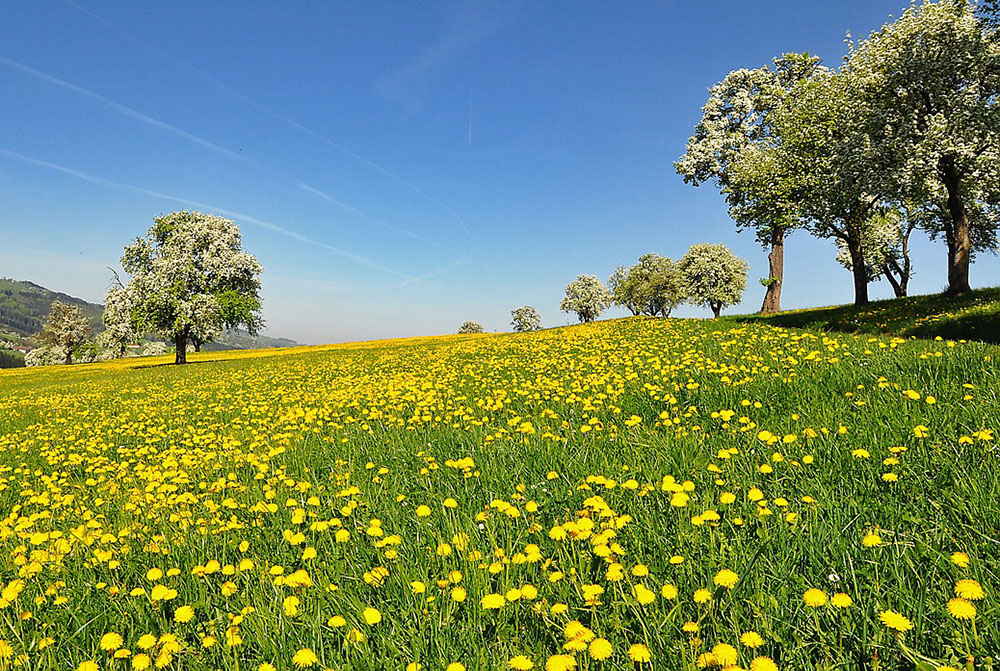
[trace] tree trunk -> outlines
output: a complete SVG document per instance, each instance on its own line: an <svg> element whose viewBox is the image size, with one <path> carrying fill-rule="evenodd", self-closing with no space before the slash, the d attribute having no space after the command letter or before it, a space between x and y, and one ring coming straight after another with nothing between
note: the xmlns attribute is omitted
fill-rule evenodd
<svg viewBox="0 0 1000 671"><path fill-rule="evenodd" d="M709 304L715 318L720 317L722 307L722 303L712 301Z"/></svg>
<svg viewBox="0 0 1000 671"><path fill-rule="evenodd" d="M67 365L71 365L72 363L72 349L70 346L66 346L66 353L65 364Z"/></svg>
<svg viewBox="0 0 1000 671"><path fill-rule="evenodd" d="M854 283L855 299L854 304L857 306L867 305L869 303L868 290L868 273L865 264L860 236L856 232L849 235L847 240L847 244L851 259Z"/></svg>
<svg viewBox="0 0 1000 671"><path fill-rule="evenodd" d="M187 340L188 338L186 329L183 329L175 334L174 343L175 341L175 364L187 364L186 354Z"/></svg>
<svg viewBox="0 0 1000 671"><path fill-rule="evenodd" d="M882 266L881 272L892 287L896 298L900 298L905 296L905 289L897 279L893 273L895 272L893 268L894 262L891 264L888 262Z"/></svg>
<svg viewBox="0 0 1000 671"><path fill-rule="evenodd" d="M950 238L948 262L948 286L944 295L954 296L969 292L971 288L969 282L969 273L971 257L971 240L969 214L960 191L960 179L952 158L942 159L939 174L947 192L947 207L950 218Z"/></svg>
<svg viewBox="0 0 1000 671"><path fill-rule="evenodd" d="M784 229L776 227L771 231L771 250L768 256L769 262L769 280L761 310L761 314L773 314L781 311L780 301L783 277L783 253L785 233Z"/></svg>

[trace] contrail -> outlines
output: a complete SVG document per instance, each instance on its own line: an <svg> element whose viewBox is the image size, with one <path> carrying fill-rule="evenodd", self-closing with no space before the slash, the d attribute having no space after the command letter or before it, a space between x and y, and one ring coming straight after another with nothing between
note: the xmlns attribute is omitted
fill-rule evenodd
<svg viewBox="0 0 1000 671"><path fill-rule="evenodd" d="M254 161L177 127L142 113L134 109L67 81L60 79L3 56L0 56L0 64L42 81L97 101L109 107L118 113L137 121L168 132L188 140L223 155L253 164L259 165Z"/></svg>
<svg viewBox="0 0 1000 671"><path fill-rule="evenodd" d="M169 61L187 68L219 88L259 111L305 134L330 146L379 172L412 191L443 210L454 218L469 241L474 242L471 233L460 214L450 207L407 180L375 162L320 134L298 122L267 107L190 63L161 52L156 52L159 56ZM83 7L72 0L64 0L67 4L88 15L126 37L134 43L145 46L146 42L90 10Z"/></svg>
<svg viewBox="0 0 1000 671"><path fill-rule="evenodd" d="M361 217L366 220L403 235L454 253L462 254L461 251L449 246L429 239L407 229L395 226L377 218L373 217L350 205L341 201L318 189L304 182L297 182L298 188L313 194L322 199L330 203L345 209Z"/></svg>
<svg viewBox="0 0 1000 671"><path fill-rule="evenodd" d="M428 280L446 273L469 262L469 257L464 256L447 265L422 275L405 280L400 285L400 287L422 282Z"/></svg>
<svg viewBox="0 0 1000 671"><path fill-rule="evenodd" d="M212 211L244 221L286 236L306 244L327 250L351 260L361 265L401 278L405 281L421 281L420 279L384 266L370 258L356 254L308 237L270 222L252 216L184 198L169 195L127 184L116 182L92 175L61 165L28 156L0 147L0 154L31 164L58 171L97 185L126 190L206 210Z"/></svg>

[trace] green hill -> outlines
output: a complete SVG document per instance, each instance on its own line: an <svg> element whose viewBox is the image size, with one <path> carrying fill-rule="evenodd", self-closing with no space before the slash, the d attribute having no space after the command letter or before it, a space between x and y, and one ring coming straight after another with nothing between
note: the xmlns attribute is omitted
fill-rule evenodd
<svg viewBox="0 0 1000 671"><path fill-rule="evenodd" d="M40 331L53 302L57 300L79 306L85 315L97 329L101 329L101 315L104 307L66 294L52 291L31 282L0 278L0 336L10 335L20 339L29 338Z"/></svg>
<svg viewBox="0 0 1000 671"><path fill-rule="evenodd" d="M0 339L17 344L35 344L33 338L41 329L53 302L57 300L79 306L85 315L93 324L95 333L104 329L100 318L104 307L63 293L53 291L31 282L0 278ZM274 338L261 335L253 336L241 330L226 331L216 342L209 344L206 349L248 349L296 346L296 341L283 338Z"/></svg>
<svg viewBox="0 0 1000 671"><path fill-rule="evenodd" d="M790 311L768 316L756 315L728 317L737 321L814 330L864 334L882 334L930 339L937 337L953 340L976 340L1000 345L1000 288L986 288L955 298L933 294L874 302L866 306L845 305Z"/></svg>

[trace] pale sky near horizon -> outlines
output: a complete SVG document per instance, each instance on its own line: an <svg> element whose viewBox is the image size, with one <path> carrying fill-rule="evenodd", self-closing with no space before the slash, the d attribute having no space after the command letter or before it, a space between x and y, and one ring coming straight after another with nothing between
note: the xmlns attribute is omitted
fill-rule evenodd
<svg viewBox="0 0 1000 671"><path fill-rule="evenodd" d="M5 4L0 25L0 276L25 280L100 303L124 245L145 232L156 214L186 207L225 215L240 224L246 249L260 258L268 333L311 343L453 332L468 318L492 330L508 330L512 308L534 304L547 327L576 321L557 309L565 285L581 272L606 277L647 251L677 258L696 242L723 242L752 263L742 313L757 310L764 292L756 279L767 274L766 254L748 233L738 234L714 186L687 186L672 169L697 121L709 87L737 67L756 67L787 51L811 51L834 67L845 53L844 34L865 35L902 10L905 0L580 3L482 2L131 2L124 0L43 0ZM796 231L786 244L785 308L850 302L851 275L834 261L835 245ZM944 247L915 232L913 293L935 292L946 284ZM1000 259L985 254L972 267L973 286L1000 285ZM872 297L888 297L892 290L883 282L872 284ZM682 316L707 316L707 309L684 307Z"/></svg>

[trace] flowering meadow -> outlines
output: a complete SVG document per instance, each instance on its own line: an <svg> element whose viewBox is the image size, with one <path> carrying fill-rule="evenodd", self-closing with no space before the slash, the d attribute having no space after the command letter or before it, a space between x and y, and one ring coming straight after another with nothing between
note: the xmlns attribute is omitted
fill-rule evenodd
<svg viewBox="0 0 1000 671"><path fill-rule="evenodd" d="M197 354L187 367L151 365L149 359L0 372L0 669L394 669L401 671L629 669L988 669L1000 655L1000 522L998 348L975 343L827 335L760 324L634 318L530 333L441 337L283 350Z"/></svg>

